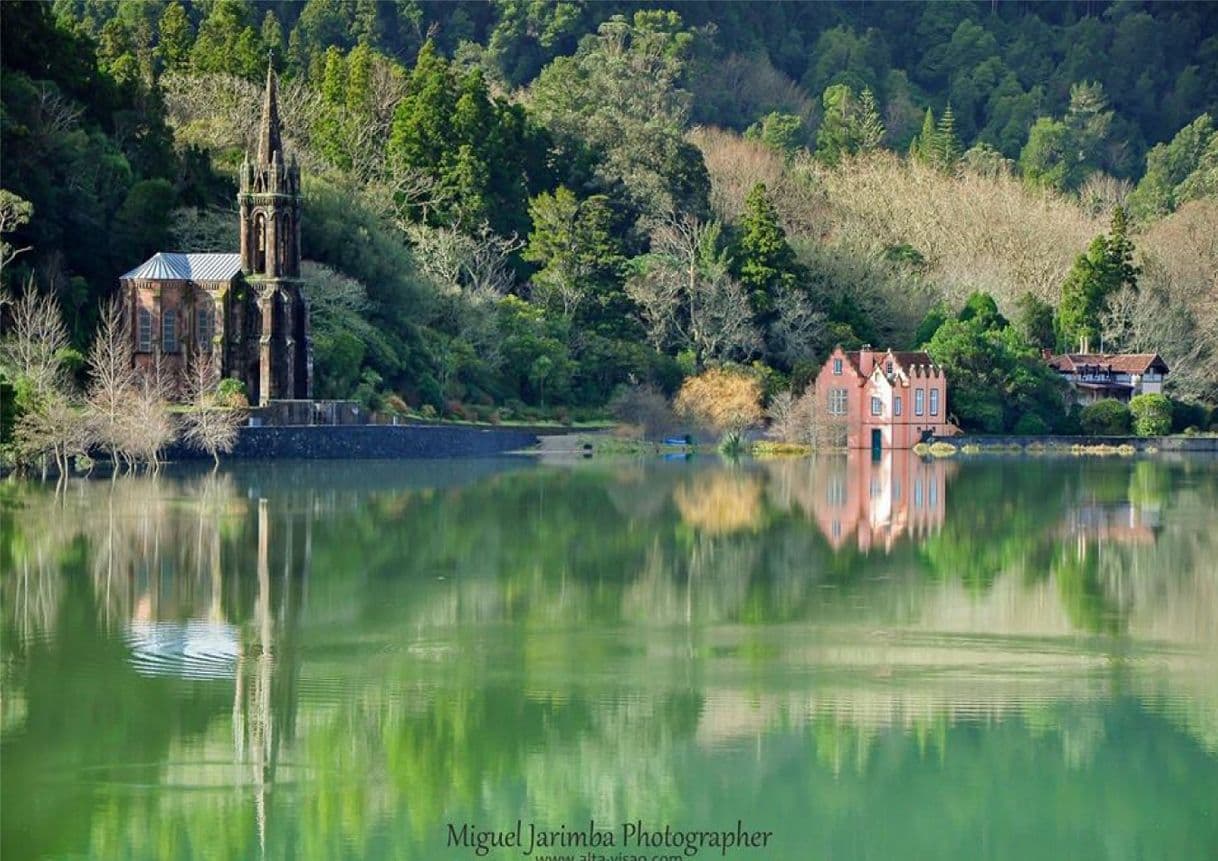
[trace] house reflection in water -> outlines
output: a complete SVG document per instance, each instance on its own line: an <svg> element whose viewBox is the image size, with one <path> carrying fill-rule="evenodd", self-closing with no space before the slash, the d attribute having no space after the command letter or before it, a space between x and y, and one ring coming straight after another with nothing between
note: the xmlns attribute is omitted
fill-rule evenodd
<svg viewBox="0 0 1218 861"><path fill-rule="evenodd" d="M863 553L878 547L888 553L899 538L922 539L938 530L944 521L947 477L956 465L939 459L925 460L906 450L888 450L878 459L873 459L866 451L852 450L845 455L828 459L814 473L813 513L821 530L834 550L839 550L852 540Z"/></svg>
<svg viewBox="0 0 1218 861"><path fill-rule="evenodd" d="M1157 508L1125 502L1104 504L1098 503L1081 506L1070 511L1064 519L1060 529L1061 536L1075 539L1082 554L1087 543L1114 543L1130 545L1150 545L1155 543L1156 533L1160 525L1160 513Z"/></svg>

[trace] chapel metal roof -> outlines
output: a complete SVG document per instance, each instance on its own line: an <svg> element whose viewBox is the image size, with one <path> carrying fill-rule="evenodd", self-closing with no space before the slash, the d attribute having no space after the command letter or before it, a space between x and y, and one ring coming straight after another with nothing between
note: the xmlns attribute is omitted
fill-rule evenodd
<svg viewBox="0 0 1218 861"><path fill-rule="evenodd" d="M230 281L241 271L241 256L236 253L184 253L162 252L156 254L139 266L122 275L121 279L162 280L183 280L199 282Z"/></svg>

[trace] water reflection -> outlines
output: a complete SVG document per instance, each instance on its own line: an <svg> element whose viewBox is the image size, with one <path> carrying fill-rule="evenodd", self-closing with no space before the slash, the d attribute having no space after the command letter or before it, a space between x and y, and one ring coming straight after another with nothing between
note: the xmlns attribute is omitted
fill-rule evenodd
<svg viewBox="0 0 1218 861"><path fill-rule="evenodd" d="M1218 795L1218 569L1213 514L1218 495L1214 461L1004 461L957 464L890 454L878 462L850 456L742 465L636 464L529 469L518 462L325 468L285 465L220 473L71 483L62 495L19 484L2 487L0 533L3 599L2 728L5 857L444 857L439 830L447 820L570 822L644 817L689 826L744 818L785 835L776 857L807 857L806 834L819 834L817 850L830 857L976 857L980 834L995 840L981 856L1096 855L1096 827L1110 846L1138 846L1153 838L1172 857L1201 857L1218 839L1204 800ZM926 826L927 809L954 810L952 828ZM1042 818L1042 843L1019 836ZM1006 796L983 790L1001 772Z"/></svg>
<svg viewBox="0 0 1218 861"><path fill-rule="evenodd" d="M946 510L946 484L957 463L937 459L923 459L908 451L890 451L875 459L866 452L852 450L845 455L823 456L810 461L790 461L774 464L773 471L786 499L790 499L814 519L831 547L838 551L851 541L864 553L874 548L890 552L898 541L904 538L919 541L934 533L943 522Z"/></svg>

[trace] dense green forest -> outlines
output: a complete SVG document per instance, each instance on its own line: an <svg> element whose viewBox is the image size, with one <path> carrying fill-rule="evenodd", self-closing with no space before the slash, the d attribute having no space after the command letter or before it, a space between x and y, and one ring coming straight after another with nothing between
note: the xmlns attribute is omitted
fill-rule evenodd
<svg viewBox="0 0 1218 861"><path fill-rule="evenodd" d="M268 54L279 72L286 139L305 172L304 246L321 396L356 396L371 406L486 419L597 412L625 385L650 384L668 393L699 367L728 362L754 367L769 391L802 387L833 343L928 347L952 375L951 410L967 427L1063 429L1070 420L1039 349L1079 345L1161 353L1172 367L1171 392L1178 400L1218 403L1218 5L1203 3L601 3L504 0L486 3L350 0L295 2L58 0L2 6L1 205L5 285L33 282L59 299L78 345L85 345L119 274L158 250L235 250L235 170L254 132Z"/></svg>

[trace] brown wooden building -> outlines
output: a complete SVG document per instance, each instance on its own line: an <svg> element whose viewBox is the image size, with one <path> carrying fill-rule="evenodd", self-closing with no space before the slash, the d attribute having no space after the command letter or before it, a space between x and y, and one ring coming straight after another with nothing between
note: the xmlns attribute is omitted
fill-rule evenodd
<svg viewBox="0 0 1218 861"><path fill-rule="evenodd" d="M245 383L251 403L263 405L274 399L309 399L312 395L312 358L308 307L300 286L300 174L295 159L285 162L281 138L275 73L269 67L255 162L246 157L239 175L240 253L158 253L120 278L132 324L136 367L150 369L159 359L167 372L181 374L202 353L218 354L222 375Z"/></svg>

